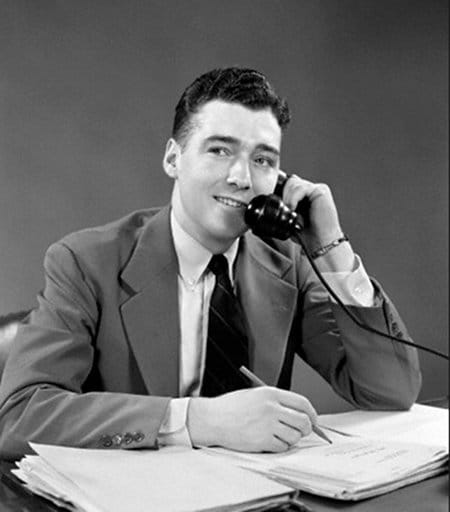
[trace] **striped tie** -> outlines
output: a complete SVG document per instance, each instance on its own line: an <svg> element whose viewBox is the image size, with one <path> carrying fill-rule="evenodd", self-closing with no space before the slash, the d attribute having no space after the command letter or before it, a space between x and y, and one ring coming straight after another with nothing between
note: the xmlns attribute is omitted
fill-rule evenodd
<svg viewBox="0 0 450 512"><path fill-rule="evenodd" d="M205 370L201 395L210 397L243 388L248 386L248 380L238 371L241 365L248 366L248 343L243 318L243 312L233 291L229 277L227 259L221 254L212 257L208 267L216 276L216 283L211 298L209 313L209 318Z"/></svg>

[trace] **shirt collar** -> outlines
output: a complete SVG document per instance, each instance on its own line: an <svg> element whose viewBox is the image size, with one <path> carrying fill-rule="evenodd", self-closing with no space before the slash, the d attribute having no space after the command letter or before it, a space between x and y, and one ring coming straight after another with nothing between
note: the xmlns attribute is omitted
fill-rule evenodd
<svg viewBox="0 0 450 512"><path fill-rule="evenodd" d="M195 285L203 275L212 256L212 253L202 245L183 229L175 217L173 210L171 210L170 219L171 227L175 249L179 264L179 272L182 279L191 286ZM233 283L233 265L237 255L239 243L238 238L224 254L227 260L229 273L231 281Z"/></svg>

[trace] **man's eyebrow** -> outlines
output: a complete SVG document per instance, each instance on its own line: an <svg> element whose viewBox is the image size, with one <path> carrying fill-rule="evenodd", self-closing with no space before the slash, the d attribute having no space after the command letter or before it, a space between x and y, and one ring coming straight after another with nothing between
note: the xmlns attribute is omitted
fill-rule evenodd
<svg viewBox="0 0 450 512"><path fill-rule="evenodd" d="M278 156L280 155L280 151L275 147L267 144L260 144L255 148L258 150L260 150L270 152Z"/></svg>
<svg viewBox="0 0 450 512"><path fill-rule="evenodd" d="M207 143L216 142L220 142L228 144L238 144L241 142L236 138L231 136L219 135L212 135L207 137L204 142ZM279 151L276 147L263 143L256 145L256 150L270 152L277 156L281 155Z"/></svg>
<svg viewBox="0 0 450 512"><path fill-rule="evenodd" d="M221 135L211 135L205 139L205 143L212 142L220 142L230 144L237 144L240 142L237 138L229 136Z"/></svg>

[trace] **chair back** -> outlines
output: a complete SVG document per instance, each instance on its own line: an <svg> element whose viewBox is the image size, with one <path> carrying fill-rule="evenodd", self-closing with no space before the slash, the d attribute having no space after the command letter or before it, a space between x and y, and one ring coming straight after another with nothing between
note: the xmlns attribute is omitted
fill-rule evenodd
<svg viewBox="0 0 450 512"><path fill-rule="evenodd" d="M22 310L20 311L14 312L0 317L0 381L1 383L1 378L8 355L9 355L10 349L16 335L17 329L20 322L25 319L30 312L30 310Z"/></svg>
<svg viewBox="0 0 450 512"><path fill-rule="evenodd" d="M1 378L6 361L17 330L18 322L14 322L0 328L0 381L1 383Z"/></svg>

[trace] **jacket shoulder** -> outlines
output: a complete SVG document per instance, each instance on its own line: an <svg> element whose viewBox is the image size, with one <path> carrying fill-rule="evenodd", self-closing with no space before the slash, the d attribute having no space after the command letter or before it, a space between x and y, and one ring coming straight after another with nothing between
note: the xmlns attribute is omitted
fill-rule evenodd
<svg viewBox="0 0 450 512"><path fill-rule="evenodd" d="M81 261L88 266L92 264L107 271L108 266L121 267L126 263L147 225L154 215L159 212L161 208L152 208L134 211L123 217L103 225L88 228L68 234L50 246L47 254L57 252L63 247L72 254L75 259L80 263Z"/></svg>

